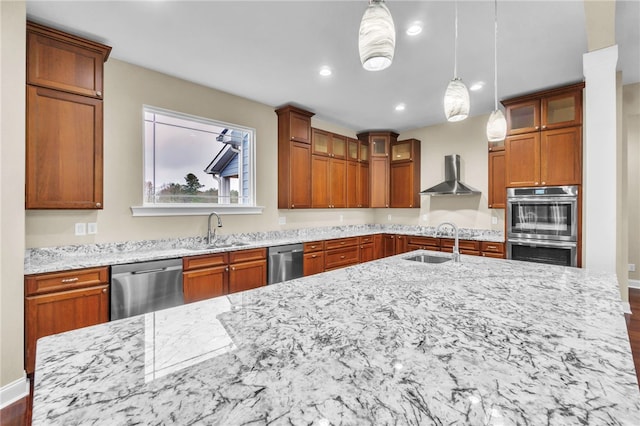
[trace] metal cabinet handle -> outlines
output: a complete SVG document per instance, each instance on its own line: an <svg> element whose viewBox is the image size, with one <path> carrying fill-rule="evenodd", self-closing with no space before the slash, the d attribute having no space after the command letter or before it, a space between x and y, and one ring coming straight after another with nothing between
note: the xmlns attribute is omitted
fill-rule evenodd
<svg viewBox="0 0 640 426"><path fill-rule="evenodd" d="M318 256L314 254L310 257L315 258Z"/></svg>
<svg viewBox="0 0 640 426"><path fill-rule="evenodd" d="M342 257L341 255L341 259L344 259L345 258L344 254Z"/></svg>
<svg viewBox="0 0 640 426"><path fill-rule="evenodd" d="M61 280L62 283L69 283L76 282L80 279L78 277L75 277L71 278L66 278Z"/></svg>
<svg viewBox="0 0 640 426"><path fill-rule="evenodd" d="M343 245L346 243L343 241L339 243L342 245Z"/></svg>

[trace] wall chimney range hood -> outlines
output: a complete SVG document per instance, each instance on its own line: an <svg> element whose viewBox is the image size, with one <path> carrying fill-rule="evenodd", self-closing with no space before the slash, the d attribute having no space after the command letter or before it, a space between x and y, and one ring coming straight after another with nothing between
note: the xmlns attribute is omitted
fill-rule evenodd
<svg viewBox="0 0 640 426"><path fill-rule="evenodd" d="M448 155L444 157L445 169L445 181L422 191L421 194L436 196L449 195L479 195L481 192L467 185L460 181L460 156L456 154L454 155Z"/></svg>

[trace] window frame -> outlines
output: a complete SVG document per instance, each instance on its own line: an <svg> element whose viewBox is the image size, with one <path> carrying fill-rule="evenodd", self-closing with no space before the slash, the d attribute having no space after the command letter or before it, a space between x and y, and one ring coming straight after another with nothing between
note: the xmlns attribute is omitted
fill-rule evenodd
<svg viewBox="0 0 640 426"><path fill-rule="evenodd" d="M166 109L149 105L143 104L140 118L142 139L142 165L141 172L142 182L140 193L141 204L137 206L131 206L132 216L184 216L207 215L213 211L223 215L228 214L262 214L264 207L256 205L256 198L257 194L256 181L257 168L256 159L257 133L255 128L226 122L219 120ZM144 184L146 177L146 158L145 139L146 135L145 122L145 112L166 115L172 117L191 120L207 124L213 124L228 128L236 129L250 133L252 136L249 142L249 151L248 155L249 167L248 185L249 191L248 204L193 203L146 203ZM239 184L242 185L242 179Z"/></svg>

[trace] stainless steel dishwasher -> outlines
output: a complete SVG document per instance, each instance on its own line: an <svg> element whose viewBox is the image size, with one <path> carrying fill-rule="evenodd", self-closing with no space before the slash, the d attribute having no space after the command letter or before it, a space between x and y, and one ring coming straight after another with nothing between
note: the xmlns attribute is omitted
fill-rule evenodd
<svg viewBox="0 0 640 426"><path fill-rule="evenodd" d="M268 248L268 284L273 284L301 277L303 276L303 244L292 244L270 247Z"/></svg>
<svg viewBox="0 0 640 426"><path fill-rule="evenodd" d="M111 266L111 278L110 319L115 320L171 307L183 304L182 259L169 259Z"/></svg>

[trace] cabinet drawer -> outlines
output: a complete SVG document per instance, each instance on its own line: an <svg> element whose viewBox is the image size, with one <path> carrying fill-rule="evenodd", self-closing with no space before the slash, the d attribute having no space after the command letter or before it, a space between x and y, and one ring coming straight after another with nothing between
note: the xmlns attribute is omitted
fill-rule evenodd
<svg viewBox="0 0 640 426"><path fill-rule="evenodd" d="M229 263L232 264L242 262L252 261L257 260L262 260L266 259L266 248L256 248L258 249L253 249L234 251L229 253Z"/></svg>
<svg viewBox="0 0 640 426"><path fill-rule="evenodd" d="M368 235L366 236L362 236L358 237L360 245L369 243L373 243L374 239L374 236L372 235Z"/></svg>
<svg viewBox="0 0 640 426"><path fill-rule="evenodd" d="M482 252L481 256L486 257L501 259L504 259L504 253L485 252Z"/></svg>
<svg viewBox="0 0 640 426"><path fill-rule="evenodd" d="M483 242L485 241L481 242L481 251L484 252L488 252L504 254L504 243L490 242Z"/></svg>
<svg viewBox="0 0 640 426"><path fill-rule="evenodd" d="M102 284L107 284L109 281L108 267L101 267L99 268L94 268L43 274L31 275L25 276L25 295L29 296L57 291L62 291L80 288L95 286Z"/></svg>
<svg viewBox="0 0 640 426"><path fill-rule="evenodd" d="M325 252L325 269L327 270L339 267L349 266L350 265L357 264L359 261L359 253L357 245L356 247L348 247L340 249L329 250Z"/></svg>
<svg viewBox="0 0 640 426"><path fill-rule="evenodd" d="M203 268L210 267L226 265L228 262L228 257L227 253L219 253L217 254L211 254L195 256L187 257L183 258L183 270L186 271Z"/></svg>
<svg viewBox="0 0 640 426"><path fill-rule="evenodd" d="M461 254L463 249L470 251L480 251L480 241L464 240L459 240L459 247ZM444 248L453 248L454 244L454 239L443 238L441 241L441 246L444 250Z"/></svg>
<svg viewBox="0 0 640 426"><path fill-rule="evenodd" d="M315 242L310 242L304 243L303 248L304 253L308 253L320 251L324 250L324 241L313 241Z"/></svg>
<svg viewBox="0 0 640 426"><path fill-rule="evenodd" d="M325 263L324 252L313 252L311 253L305 253L303 256L303 275L307 276L319 273L324 272Z"/></svg>
<svg viewBox="0 0 640 426"><path fill-rule="evenodd" d="M440 238L430 237L409 236L411 237L407 237L407 241L408 245L424 247L425 249L429 249L434 248L436 249L440 247Z"/></svg>
<svg viewBox="0 0 640 426"><path fill-rule="evenodd" d="M358 237L349 237L351 238L346 238L329 240L325 242L325 249L330 250L338 248L347 247L358 246Z"/></svg>

